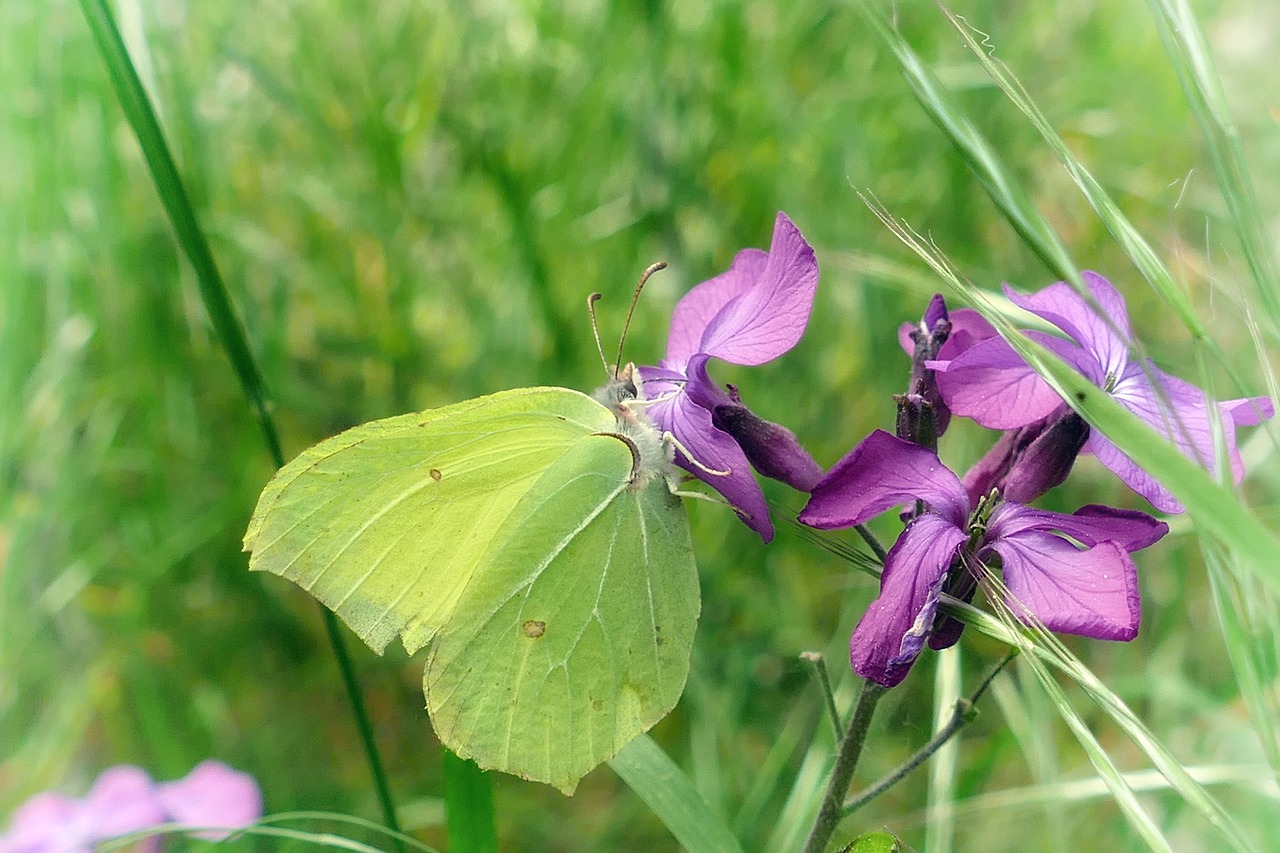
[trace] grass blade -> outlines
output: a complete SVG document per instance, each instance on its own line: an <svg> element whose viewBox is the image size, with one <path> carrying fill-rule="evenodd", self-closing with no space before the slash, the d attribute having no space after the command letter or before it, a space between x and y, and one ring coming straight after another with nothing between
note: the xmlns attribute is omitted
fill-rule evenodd
<svg viewBox="0 0 1280 853"><path fill-rule="evenodd" d="M448 838L451 853L497 853L498 848L495 824L495 813L491 778L470 759L462 759L449 750L443 750L444 783Z"/></svg>
<svg viewBox="0 0 1280 853"><path fill-rule="evenodd" d="M648 734L642 734L627 745L608 763L627 785L631 787L668 828L683 847L692 853L741 853L742 847L720 816L711 810L697 791L692 782L674 762Z"/></svg>
<svg viewBox="0 0 1280 853"><path fill-rule="evenodd" d="M1185 0L1148 0L1157 24L1160 36L1188 103L1207 143L1223 198L1227 205L1233 230L1239 238L1244 256L1255 283L1259 304L1265 307L1274 327L1280 324L1280 273L1244 157L1241 142L1200 26Z"/></svg>
<svg viewBox="0 0 1280 853"><path fill-rule="evenodd" d="M226 351L277 467L283 466L284 460L265 385L205 236L199 224L150 101L131 60L105 0L80 0L80 5L124 113L135 134L161 200L185 255L195 270L203 304ZM388 828L399 833L399 825L380 758L356 678L336 617L330 610L322 607L325 624L351 703Z"/></svg>
<svg viewBox="0 0 1280 853"><path fill-rule="evenodd" d="M899 62L907 82L922 107L938 127L950 140L1006 219L1026 244L1056 276L1071 283L1079 290L1084 290L1077 267L1066 247L1026 194L985 137L968 118L910 45L871 5L872 0L862 0L860 7L868 21Z"/></svg>

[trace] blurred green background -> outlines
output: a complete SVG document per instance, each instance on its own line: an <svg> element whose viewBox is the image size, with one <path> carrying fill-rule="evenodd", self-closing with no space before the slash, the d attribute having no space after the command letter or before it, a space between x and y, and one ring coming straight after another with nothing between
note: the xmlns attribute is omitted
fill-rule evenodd
<svg viewBox="0 0 1280 853"><path fill-rule="evenodd" d="M919 106L855 8L818 2L278 2L262 4L123 0L114 7L272 392L287 454L362 421L534 383L591 389L602 380L584 301L599 289L603 338L615 341L636 276L655 259L671 265L650 282L631 326L626 359L651 364L662 355L669 312L684 290L722 270L743 246L767 247L775 211L786 210L816 248L822 275L810 330L797 349L763 368L712 367L762 416L787 423L826 466L875 427L889 427L908 366L894 339L899 322L917 318L939 283L869 214L853 190L867 190L933 240L978 286L1039 288L1054 278L1023 245ZM272 464L218 342L77 5L65 0L0 4L0 607L0 823L26 797L49 786L80 794L103 766L129 761L172 779L210 755L255 774L270 810L321 809L377 818L376 800L315 603L284 580L249 575L239 538ZM831 741L799 651L824 650L848 700L847 638L875 584L785 525L767 548L726 511L691 502L704 602L691 678L681 706L653 732L753 851L781 842L797 812L791 784L819 772ZM954 6L994 44L1083 162L1118 200L1187 289L1249 387L1212 372L1222 398L1266 392L1232 289L1241 269L1205 151L1145 6L1136 0L1027 4L970 0ZM1214 792L1265 842L1278 795L1251 771L1258 750L1221 644L1195 539L1176 533L1139 558L1146 617L1131 645L1067 641L1184 762L1228 777ZM956 775L959 850L1141 849L1113 802L1070 783L1092 776L1088 763L1032 680L1014 670L964 735ZM1199 382L1186 332L1134 272L1025 119L995 89L930 2L898 3L897 24L988 135L1083 265L1107 274L1127 296L1138 334L1162 367ZM571 798L506 776L494 780L503 850L675 850L664 828L607 768L596 771ZM1279 210L1280 7L1267 0L1198 3L1272 227ZM351 639L404 823L432 844L443 845L439 749L422 708L421 665L393 649L381 660ZM869 783L929 737L932 657L884 702L858 780ZM922 850L928 820L923 772L865 810L850 828L890 828ZM1141 506L1108 472L1086 461L1044 504L1066 511L1088 502ZM1212 836L1177 798L1153 791L1148 803L1167 834L1195 851ZM1142 769L1141 757L1088 704L1081 707L1119 767ZM944 443L944 458L960 468L986 450L990 436L958 426ZM1002 652L974 634L963 645L967 684ZM1265 518L1276 521L1276 470L1247 485ZM802 500L767 483L781 518Z"/></svg>

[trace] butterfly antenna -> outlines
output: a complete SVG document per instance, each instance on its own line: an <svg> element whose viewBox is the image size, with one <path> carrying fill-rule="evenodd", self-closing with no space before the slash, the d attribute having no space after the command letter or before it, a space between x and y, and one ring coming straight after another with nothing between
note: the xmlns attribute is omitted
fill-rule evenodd
<svg viewBox="0 0 1280 853"><path fill-rule="evenodd" d="M630 323L642 289L650 277L657 272L667 267L667 263L663 260L650 265L643 273L634 292L632 301L627 314L619 344L617 358L614 364L621 365L623 350Z"/></svg>
<svg viewBox="0 0 1280 853"><path fill-rule="evenodd" d="M607 378L611 380L615 378L616 368L611 370L604 354L598 327L598 323L595 308L595 302L602 298L602 294L598 292L590 294L587 299L587 305L591 320L591 326L599 355L606 371Z"/></svg>

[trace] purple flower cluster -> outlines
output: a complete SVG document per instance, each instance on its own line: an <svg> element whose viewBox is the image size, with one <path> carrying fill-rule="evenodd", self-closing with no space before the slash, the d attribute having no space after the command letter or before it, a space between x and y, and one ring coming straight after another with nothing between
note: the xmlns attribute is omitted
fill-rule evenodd
<svg viewBox="0 0 1280 853"><path fill-rule="evenodd" d="M140 767L119 764L102 772L84 799L76 799L53 791L35 795L15 811L6 834L0 835L0 853L90 853L99 841L171 823L207 830L192 834L210 840L221 840L232 830L247 826L262 816L262 795L254 778L217 761L205 760L182 779L158 784ZM138 842L138 849L149 852L159 850L160 838L151 836Z"/></svg>
<svg viewBox="0 0 1280 853"><path fill-rule="evenodd" d="M855 672L886 687L900 683L924 647L944 648L958 641L963 625L936 612L943 592L969 601L987 568L1002 571L1008 608L1020 618L1052 630L1100 639L1131 640L1137 633L1141 614L1136 572L1130 553L1155 543L1168 531L1167 525L1141 512L1089 505L1069 515L1030 508L1029 503L1065 479L1079 453L1090 452L1161 511L1181 511L1170 492L1081 419L993 328L972 311L948 312L936 296L918 326L904 326L899 337L914 359L910 388L899 400L898 437L877 431L858 445L815 486L799 521L822 530L857 525L892 507L906 505L906 527L886 557L880 592L852 634L850 659ZM1062 281L1027 297L1005 287L1011 301L1062 330L1069 338L1027 332L1201 463L1214 470L1212 402L1198 389L1130 356L1134 343L1123 299L1110 283L1093 272L1084 273L1092 299L1087 300ZM984 426L1006 430L994 447L961 479L939 461L935 444L954 414L972 418ZM1274 413L1268 398L1251 398L1217 404L1228 458L1237 482L1243 475L1233 427L1256 424Z"/></svg>
<svg viewBox="0 0 1280 853"><path fill-rule="evenodd" d="M1102 639L1131 640L1138 632L1141 610L1133 552L1157 542L1169 527L1145 513L1090 504L1068 514L1031 508L1030 503L1065 479L1079 453L1092 453L1130 487L1164 513L1182 511L1170 491L1089 426L974 310L949 312L940 294L933 298L919 323L902 326L899 340L913 358L908 389L897 400L896 436L876 430L825 474L788 430L758 418L743 405L732 385L722 389L710 379L706 367L712 357L743 365L761 365L795 346L811 314L818 273L813 251L787 216L778 214L769 251L740 251L728 271L692 289L675 309L665 357L658 365L639 368L653 421L677 439L677 463L721 493L747 524L767 542L774 536L764 497L748 466L811 495L799 521L820 530L858 525L891 508L904 507L905 528L887 555L879 594L851 636L851 663L855 672L886 687L900 683L926 644L938 650L958 642L963 625L937 611L943 593L969 601L989 569L1002 572L1006 606L1021 619L1057 631ZM1066 337L1027 332L1208 469L1214 472L1218 435L1236 482L1244 476L1234 430L1272 417L1273 403L1264 396L1214 403L1201 390L1131 355L1135 348L1124 300L1102 276L1086 271L1087 299L1063 281L1026 296L1004 287L1012 302L1061 330ZM1004 431L990 452L961 478L942 464L936 444L955 414Z"/></svg>

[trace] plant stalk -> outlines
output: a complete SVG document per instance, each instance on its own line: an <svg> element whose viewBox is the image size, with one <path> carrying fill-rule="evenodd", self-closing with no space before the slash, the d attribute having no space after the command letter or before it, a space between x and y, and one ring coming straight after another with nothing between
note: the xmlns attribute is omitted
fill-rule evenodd
<svg viewBox="0 0 1280 853"><path fill-rule="evenodd" d="M829 783L813 828L804 849L804 853L823 853L842 817L843 803L847 793L865 741L876 705L887 689L870 681L865 681L849 725L839 746Z"/></svg>

